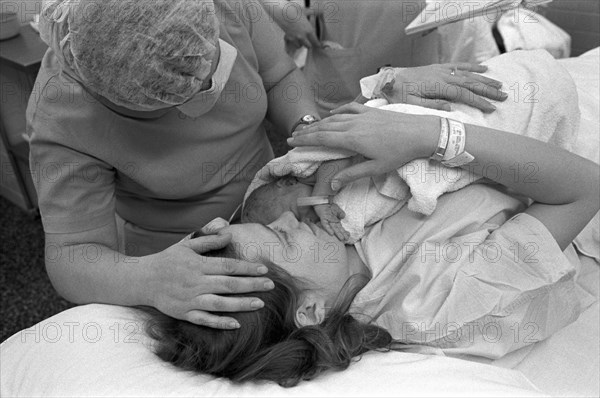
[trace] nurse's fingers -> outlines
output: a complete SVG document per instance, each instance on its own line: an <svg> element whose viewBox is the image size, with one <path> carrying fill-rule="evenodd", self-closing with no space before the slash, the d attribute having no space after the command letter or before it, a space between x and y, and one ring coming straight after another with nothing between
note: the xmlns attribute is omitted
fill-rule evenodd
<svg viewBox="0 0 600 398"><path fill-rule="evenodd" d="M182 244L190 248L199 254L209 251L215 250L223 248L229 244L233 235L226 233L225 234L215 235L210 235L202 236L184 241L183 240Z"/></svg>
<svg viewBox="0 0 600 398"><path fill-rule="evenodd" d="M448 112L452 110L450 103L448 101L436 99L431 99L413 96L408 96L406 99L407 104L416 105L432 109L443 110Z"/></svg>
<svg viewBox="0 0 600 398"><path fill-rule="evenodd" d="M260 276L264 275L268 272L268 268L262 264L244 261L243 260L214 257L199 257L198 262L201 265L203 274L208 275L218 275L241 276ZM258 278L249 278L254 279Z"/></svg>
<svg viewBox="0 0 600 398"><path fill-rule="evenodd" d="M272 290L274 286L273 282L266 278L262 277L237 277L218 275L209 275L204 277L203 283L210 286L210 294L238 294Z"/></svg>
<svg viewBox="0 0 600 398"><path fill-rule="evenodd" d="M222 296L211 294L203 294L196 297L190 304L191 307L204 311L217 312L234 312L245 311L243 312L253 311L264 307L264 302L258 298L246 297L236 297Z"/></svg>
<svg viewBox="0 0 600 398"><path fill-rule="evenodd" d="M298 41L302 44L301 45L309 49L311 49L313 46L313 44L309 41L307 37L302 37L298 39L300 40Z"/></svg>
<svg viewBox="0 0 600 398"><path fill-rule="evenodd" d="M293 147L308 146L326 146L332 148L347 149L352 150L347 139L347 135L342 132L322 131L311 131L313 132L297 134L287 139L287 144Z"/></svg>
<svg viewBox="0 0 600 398"><path fill-rule="evenodd" d="M496 107L478 95L467 89L456 85L448 85L444 91L442 97L447 100L454 102L463 103L471 106L477 108L486 113L490 113L496 110Z"/></svg>
<svg viewBox="0 0 600 398"><path fill-rule="evenodd" d="M488 67L484 65L469 63L458 63L454 64L449 64L450 67L459 70L464 71L468 71L478 73L483 73L487 71Z"/></svg>
<svg viewBox="0 0 600 398"><path fill-rule="evenodd" d="M508 98L508 94L507 94L496 88L486 85L477 82L473 83L466 82L466 83L461 84L461 86L476 94L489 99L499 101L504 101Z"/></svg>
<svg viewBox="0 0 600 398"><path fill-rule="evenodd" d="M493 104L486 100L482 97L471 92L469 93L471 94L461 97L459 101L476 108L480 110L485 113L490 113L494 112L497 108Z"/></svg>
<svg viewBox="0 0 600 398"><path fill-rule="evenodd" d="M457 71L456 74L457 77L462 77L469 81L479 82L486 85L499 89L503 86L503 82L478 74L465 71Z"/></svg>
<svg viewBox="0 0 600 398"><path fill-rule="evenodd" d="M307 36L308 40L312 46L316 47L317 48L321 48L322 46L322 44L314 32L310 32Z"/></svg>
<svg viewBox="0 0 600 398"><path fill-rule="evenodd" d="M310 125L305 126L299 130L297 130L292 133L292 137L306 135L320 131L335 132L347 132L351 126L348 120L348 115L347 114L343 115L335 115L314 123Z"/></svg>
<svg viewBox="0 0 600 398"><path fill-rule="evenodd" d="M498 86L489 84L481 79L482 76L469 73L467 74L454 76L449 79L449 83L463 87L477 94L493 100L503 101L508 98L508 94L502 92Z"/></svg>
<svg viewBox="0 0 600 398"><path fill-rule="evenodd" d="M191 310L186 313L184 320L197 325L204 326L216 329L223 329L227 330L232 329L236 329L240 327L239 323L236 319L229 317L225 317L214 315L204 311L198 310Z"/></svg>

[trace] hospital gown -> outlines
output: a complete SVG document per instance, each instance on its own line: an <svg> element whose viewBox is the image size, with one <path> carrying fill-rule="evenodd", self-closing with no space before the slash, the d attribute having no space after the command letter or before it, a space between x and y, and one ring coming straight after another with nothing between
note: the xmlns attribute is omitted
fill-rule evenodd
<svg viewBox="0 0 600 398"><path fill-rule="evenodd" d="M395 339L408 343L437 347L447 354L467 354L496 358L521 347L544 339L576 319L581 311L582 297L574 282L576 270L543 224L526 213L516 214L525 207L521 201L504 193L499 189L481 183L441 196L435 213L426 217L410 211L405 207L395 214L369 228L362 240L355 245L361 257L371 270L373 278L354 299L352 312L374 318L375 323L387 329Z"/></svg>

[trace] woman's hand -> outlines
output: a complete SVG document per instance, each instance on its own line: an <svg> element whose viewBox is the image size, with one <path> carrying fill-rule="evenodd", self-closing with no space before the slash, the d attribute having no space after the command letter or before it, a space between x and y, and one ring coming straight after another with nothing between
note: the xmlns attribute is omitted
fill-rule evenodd
<svg viewBox="0 0 600 398"><path fill-rule="evenodd" d="M333 111L334 115L305 127L304 129L296 131L287 143L293 147L302 146L323 146L351 150L370 159L337 172L332 179L332 189L337 190L347 183L366 176L373 176L397 169L406 163L416 158L428 157L435 151L440 127L439 117L407 114L376 109L351 102Z"/></svg>
<svg viewBox="0 0 600 398"><path fill-rule="evenodd" d="M234 329L240 326L234 318L215 315L210 312L227 312L252 311L263 307L264 303L257 298L247 297L233 297L219 296L223 294L235 294L269 290L274 287L273 282L266 278L257 276L267 274L267 269L264 265L232 259L204 257L199 254L225 247L231 240L231 234L205 236L180 242L152 256L151 269L151 287L152 305L162 312L172 317L188 321L192 323L222 329Z"/></svg>
<svg viewBox="0 0 600 398"><path fill-rule="evenodd" d="M462 103L472 106L488 113L492 112L497 108L484 98L499 101L505 101L509 96L501 91L502 83L478 74L486 71L488 66L464 63L458 64L440 64L411 68L388 68L380 72L382 79L375 88L375 93L385 98L391 103L405 103L443 110L451 111L450 102ZM388 72L386 77L386 71L392 70L393 74Z"/></svg>

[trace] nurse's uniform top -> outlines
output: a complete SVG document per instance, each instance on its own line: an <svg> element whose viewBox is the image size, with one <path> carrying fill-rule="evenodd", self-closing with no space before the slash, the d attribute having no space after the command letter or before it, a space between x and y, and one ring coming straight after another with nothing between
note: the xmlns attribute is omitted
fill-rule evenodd
<svg viewBox="0 0 600 398"><path fill-rule="evenodd" d="M220 38L237 48L238 54L229 79L213 109L198 118L190 118L174 108L162 117L151 119L138 119L121 115L100 103L76 81L62 73L52 49L46 53L29 103L27 115L31 146L30 161L45 233L75 234L100 228L114 222L117 214L122 248L130 255L144 255L162 250L216 217L229 218L243 198L243 194L256 171L272 158L273 154L262 123L267 111L267 95L263 82L274 84L296 69L294 63L285 53L282 42L273 39L276 34L267 18L250 18L244 13L252 5L245 0L215 0L216 13L221 22Z"/></svg>
<svg viewBox="0 0 600 398"><path fill-rule="evenodd" d="M405 207L392 216L372 226L355 246L363 260L372 271L373 278L355 297L352 312L370 317L377 324L387 329L394 338L406 343L432 346L449 355L472 355L494 358L546 338L576 319L584 308L596 300L575 284L578 260L572 245L563 253L550 233L539 220L521 211L525 208L522 202L502 192L500 188L483 184L474 184L455 192L441 195L435 212L429 217L412 212Z"/></svg>

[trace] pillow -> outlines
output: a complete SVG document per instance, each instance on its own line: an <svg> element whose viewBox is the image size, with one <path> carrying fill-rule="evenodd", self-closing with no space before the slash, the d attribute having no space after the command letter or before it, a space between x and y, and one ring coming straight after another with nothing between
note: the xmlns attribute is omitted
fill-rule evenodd
<svg viewBox="0 0 600 398"><path fill-rule="evenodd" d="M448 357L396 352L385 353L375 352L366 354L346 371L328 373L314 380L300 383L297 387L286 389L269 382L235 384L227 380L180 370L156 357L151 350L152 342L144 333L143 316L133 308L93 304L69 309L14 335L0 345L2 364L0 372L0 395L14 397L53 396L57 397L112 396L264 396L540 396L544 396L520 372Z"/></svg>

